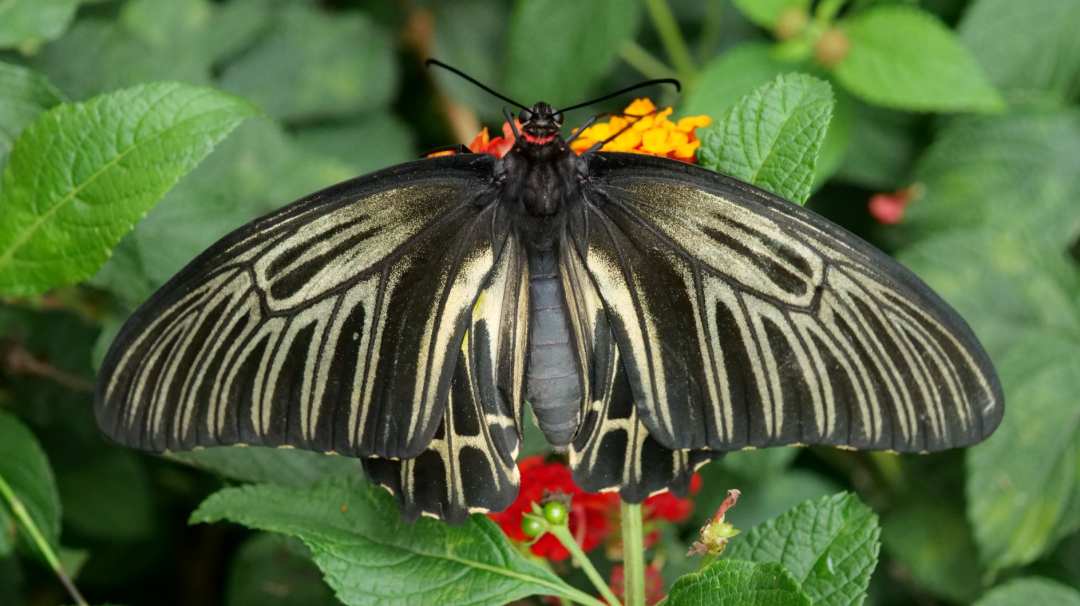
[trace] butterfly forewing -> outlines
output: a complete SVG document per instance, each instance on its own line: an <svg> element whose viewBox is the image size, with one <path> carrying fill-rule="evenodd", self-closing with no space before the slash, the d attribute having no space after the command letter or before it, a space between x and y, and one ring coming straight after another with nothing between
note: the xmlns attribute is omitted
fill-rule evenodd
<svg viewBox="0 0 1080 606"><path fill-rule="evenodd" d="M292 446L362 456L409 457L424 451L441 420L467 321L477 294L496 262L507 230L493 231L493 205L481 203L492 162L489 158L470 156L409 164L325 190L232 233L194 261L140 308L117 337L103 365L96 410L104 431L118 442L154 451L238 443Z"/></svg>
<svg viewBox="0 0 1080 606"><path fill-rule="evenodd" d="M626 366L638 412L650 433L667 448L724 450L794 443L820 443L902 451L925 451L971 444L990 434L1002 417L1002 393L988 358L963 320L909 271L853 235L796 206L743 183L690 166L635 155L597 154L590 162L589 217L572 228L586 266L597 283Z"/></svg>

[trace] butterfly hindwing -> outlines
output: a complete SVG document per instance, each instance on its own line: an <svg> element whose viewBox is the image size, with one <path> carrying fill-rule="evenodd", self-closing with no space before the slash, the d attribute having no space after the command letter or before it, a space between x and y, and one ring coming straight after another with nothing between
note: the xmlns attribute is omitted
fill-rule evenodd
<svg viewBox="0 0 1080 606"><path fill-rule="evenodd" d="M603 299L643 424L666 448L727 450L795 443L819 443L901 451L926 451L972 444L992 432L1003 413L1001 389L987 356L963 320L908 270L851 234L805 210L751 186L699 168L638 155L600 153L591 157L584 214L571 216L571 236Z"/></svg>
<svg viewBox="0 0 1080 606"><path fill-rule="evenodd" d="M463 156L405 164L319 192L237 230L194 260L137 311L116 338L103 364L95 406L101 428L119 443L155 451L239 443L292 446L357 456L410 457L422 452L441 422L469 313L480 288L496 264L505 238L493 228L493 204L482 204L493 162L483 156Z"/></svg>
<svg viewBox="0 0 1080 606"><path fill-rule="evenodd" d="M504 510L518 493L519 474L515 461L521 442L519 423L521 412L511 394L521 392L524 358L523 347L527 317L523 315L527 308L523 293L527 286L523 252L516 238L511 237L488 281L477 297L455 371L447 406L438 429L426 450L419 457L403 460L368 458L363 462L370 478L394 494L408 519L424 514L457 522L464 521L470 512ZM515 378L508 384L500 384L499 376Z"/></svg>

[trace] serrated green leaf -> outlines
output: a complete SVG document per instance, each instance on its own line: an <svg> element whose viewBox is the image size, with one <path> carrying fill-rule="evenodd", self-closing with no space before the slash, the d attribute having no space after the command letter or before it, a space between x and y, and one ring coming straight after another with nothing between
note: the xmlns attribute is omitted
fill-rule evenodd
<svg viewBox="0 0 1080 606"><path fill-rule="evenodd" d="M1080 3L1055 0L1029 0L1022 2L1007 0L978 0L970 6L958 28L960 38L986 72L991 82L1003 90L1049 90L1064 100L1075 100L1080 94L1080 38L1077 33L1080 28Z"/></svg>
<svg viewBox="0 0 1080 606"><path fill-rule="evenodd" d="M62 102L62 95L45 77L21 66L0 62L0 169L6 162L7 156L17 137L24 127L31 123L40 113Z"/></svg>
<svg viewBox="0 0 1080 606"><path fill-rule="evenodd" d="M1028 577L1014 580L994 589L975 603L975 606L1026 606L1041 605L1068 606L1080 606L1080 594L1077 590L1050 580L1033 577Z"/></svg>
<svg viewBox="0 0 1080 606"><path fill-rule="evenodd" d="M551 572L526 560L490 519L478 514L458 527L428 519L404 522L393 499L382 488L366 485L351 477L332 478L306 490L267 485L225 489L208 498L191 517L193 522L233 521L250 527L295 536L304 542L340 601L350 606L410 604L475 605L500 605L528 595L541 594L557 595L594 605L600 602L566 584Z"/></svg>
<svg viewBox="0 0 1080 606"><path fill-rule="evenodd" d="M353 458L294 449L280 449L265 447L215 447L195 451L169 454L169 458L215 473L230 479L248 482L274 484L293 487L307 487L329 477L353 474L359 477L363 474L359 461Z"/></svg>
<svg viewBox="0 0 1080 606"><path fill-rule="evenodd" d="M0 48L11 48L16 47L27 52L32 52L42 43L60 36L71 22L80 0L7 0L0 3Z"/></svg>
<svg viewBox="0 0 1080 606"><path fill-rule="evenodd" d="M597 79L608 72L622 45L634 37L641 19L641 3L618 0L598 0L568 3L558 0L518 0L512 15L509 30L505 82L509 96L528 106L541 99L560 107L583 101Z"/></svg>
<svg viewBox="0 0 1080 606"><path fill-rule="evenodd" d="M733 3L743 15L758 25L767 28L774 27L778 19L787 9L794 8L809 9L810 0L733 0Z"/></svg>
<svg viewBox="0 0 1080 606"><path fill-rule="evenodd" d="M950 30L932 15L914 7L894 5L887 5L869 9L841 22L840 27L850 41L850 53L832 70L839 83L855 95L871 103L893 108L917 111L956 112L971 111L998 111L1004 108L1004 103L994 88L988 83L976 61Z"/></svg>
<svg viewBox="0 0 1080 606"><path fill-rule="evenodd" d="M7 484L24 507L43 537L55 551L59 547L61 505L53 474L45 454L34 435L13 415L0 411L0 478ZM11 528L18 526L20 533L25 531L17 521L6 499L0 497L0 531L11 537ZM13 541L7 540L0 543L10 545Z"/></svg>
<svg viewBox="0 0 1080 606"><path fill-rule="evenodd" d="M958 603L970 603L982 588L982 572L976 558L971 557L976 548L961 506L947 501L924 499L892 509L882 520L882 538L885 549L919 587Z"/></svg>
<svg viewBox="0 0 1080 606"><path fill-rule="evenodd" d="M681 577L672 587L667 599L663 602L664 606L809 606L814 603L800 590L797 582L783 566L773 563L756 563L726 559L715 562L704 569Z"/></svg>
<svg viewBox="0 0 1080 606"><path fill-rule="evenodd" d="M780 76L746 96L702 133L698 160L703 166L754 184L799 204L805 203L811 190L817 158L827 131L833 108L833 95L827 82L802 74L787 74Z"/></svg>
<svg viewBox="0 0 1080 606"><path fill-rule="evenodd" d="M306 548L297 541L277 535L259 533L244 543L232 559L225 599L225 606L331 606L339 604L324 581L318 569L312 562Z"/></svg>
<svg viewBox="0 0 1080 606"><path fill-rule="evenodd" d="M1024 564L1039 558L1068 533L1080 527L1080 414L1071 396L1080 388L1074 362L1080 354L1080 275L1065 251L1080 229L1076 219L1075 201L1080 192L1080 177L1069 157L1080 153L1080 112L1066 111L956 121L946 128L917 170L926 188L926 198L911 207L911 236L921 239L900 253L901 258L958 309L986 345L1001 378L1009 408L1001 427L988 441L968 451L968 512L983 563L993 569Z"/></svg>
<svg viewBox="0 0 1080 606"><path fill-rule="evenodd" d="M391 100L397 84L397 72L390 35L363 14L356 12L328 13L305 3L287 3L273 18L270 26L257 45L228 66L221 78L221 86L253 101L273 117L286 120L295 120L347 115L382 107Z"/></svg>
<svg viewBox="0 0 1080 606"><path fill-rule="evenodd" d="M255 112L248 103L217 91L173 83L141 85L77 104L64 104L44 114L22 133L4 170L0 200L0 293L30 295L89 277L105 262L114 246L136 221L240 122Z"/></svg>
<svg viewBox="0 0 1080 606"><path fill-rule="evenodd" d="M871 574L876 566L880 547L878 517L853 494L841 493L804 503L784 514L733 539L724 556L731 558L760 562L776 562L782 564L801 585L802 589L815 605L859 605L865 598Z"/></svg>

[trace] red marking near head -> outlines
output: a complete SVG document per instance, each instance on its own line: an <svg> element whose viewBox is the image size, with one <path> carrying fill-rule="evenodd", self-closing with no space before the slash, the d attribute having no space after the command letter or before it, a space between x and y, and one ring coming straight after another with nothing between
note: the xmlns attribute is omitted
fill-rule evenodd
<svg viewBox="0 0 1080 606"><path fill-rule="evenodd" d="M540 145L548 143L553 140L556 136L555 134L539 137L533 136L526 132L521 132L525 140L530 143Z"/></svg>

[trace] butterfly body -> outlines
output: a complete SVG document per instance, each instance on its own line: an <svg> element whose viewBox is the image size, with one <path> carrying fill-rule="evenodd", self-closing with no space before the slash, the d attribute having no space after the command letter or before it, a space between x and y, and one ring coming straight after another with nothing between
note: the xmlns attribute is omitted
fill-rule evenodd
<svg viewBox="0 0 1080 606"><path fill-rule="evenodd" d="M539 103L521 114L522 135L503 159L465 153L401 165L318 192L235 231L194 260L143 305L119 332L102 366L95 404L103 432L123 444L154 451L243 443L302 448L359 457L369 478L396 494L405 514L462 520L472 511L502 510L517 494L516 464L528 402L549 443L566 451L577 482L587 490L619 490L624 499L637 502L659 489L685 489L696 466L725 452L750 447L813 443L917 453L972 444L992 433L1004 414L1001 388L989 359L964 321L913 274L857 237L813 213L745 183L670 159L591 151L577 157L558 135L562 115Z"/></svg>

